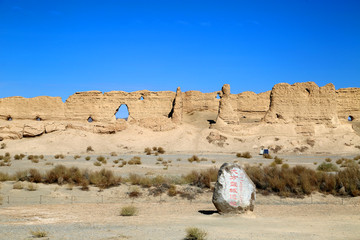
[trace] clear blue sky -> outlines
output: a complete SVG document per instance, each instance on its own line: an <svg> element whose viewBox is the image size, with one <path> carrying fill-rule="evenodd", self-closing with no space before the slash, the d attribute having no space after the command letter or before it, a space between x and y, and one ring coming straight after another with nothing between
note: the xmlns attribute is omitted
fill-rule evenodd
<svg viewBox="0 0 360 240"><path fill-rule="evenodd" d="M249 90L257 93L270 90L274 84L281 82L291 83L309 81L313 81L322 86L330 82L335 84L335 88L350 87L360 87L360 1L333 0L272 0L222 1L170 0L165 1L109 0L96 1L58 0L0 0L0 97L17 96L32 97L42 95L61 96L64 100L76 91L99 90L104 92L112 90L133 91L146 89L154 91L168 90L175 91L178 85L183 91L192 90L210 92L219 90L224 83L230 83L233 94Z"/></svg>

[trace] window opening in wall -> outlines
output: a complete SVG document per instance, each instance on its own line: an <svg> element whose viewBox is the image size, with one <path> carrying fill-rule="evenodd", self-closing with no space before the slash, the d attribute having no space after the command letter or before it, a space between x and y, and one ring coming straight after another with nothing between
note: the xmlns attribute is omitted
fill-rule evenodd
<svg viewBox="0 0 360 240"><path fill-rule="evenodd" d="M43 120L39 117L36 117L36 121L41 121Z"/></svg>
<svg viewBox="0 0 360 240"><path fill-rule="evenodd" d="M138 99L140 100L144 100L144 97L142 96Z"/></svg>
<svg viewBox="0 0 360 240"><path fill-rule="evenodd" d="M307 94L311 94L311 93L310 89L306 88L306 91L309 93Z"/></svg>
<svg viewBox="0 0 360 240"><path fill-rule="evenodd" d="M8 116L7 119L8 121L12 121L13 120L11 116Z"/></svg>
<svg viewBox="0 0 360 240"><path fill-rule="evenodd" d="M348 121L353 121L355 119L351 116L349 116L348 119Z"/></svg>
<svg viewBox="0 0 360 240"><path fill-rule="evenodd" d="M116 119L123 119L128 120L129 114L128 108L126 104L122 104L116 111L115 115Z"/></svg>
<svg viewBox="0 0 360 240"><path fill-rule="evenodd" d="M220 99L221 97L220 98L220 93L217 93L216 99Z"/></svg>
<svg viewBox="0 0 360 240"><path fill-rule="evenodd" d="M90 117L86 120L90 123L93 122L93 118L91 117Z"/></svg>

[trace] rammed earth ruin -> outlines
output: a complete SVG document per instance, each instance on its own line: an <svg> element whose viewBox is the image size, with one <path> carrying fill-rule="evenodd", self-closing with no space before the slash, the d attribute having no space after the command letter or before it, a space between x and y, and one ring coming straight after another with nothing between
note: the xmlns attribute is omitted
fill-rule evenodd
<svg viewBox="0 0 360 240"><path fill-rule="evenodd" d="M219 92L203 93L199 91L193 91L181 92L179 87L176 92L168 91L151 92L146 90L133 92L113 91L103 93L99 91L78 92L69 97L64 104L60 97L41 96L32 98L10 97L0 99L0 139L19 139L25 137L33 137L56 131L63 131L67 129L76 129L104 134L109 134L121 131L132 125L136 125L156 131L168 131L184 123L193 124L185 118L190 115L199 116L199 121L206 122L208 128L236 135L245 135L249 134L266 135L269 127L281 134L283 125L290 126L291 132L288 127L285 133L295 136L314 136L325 132L330 133L337 130L356 134L358 125L354 124L360 119L360 88L345 88L336 90L333 84L320 87L313 82L291 84L283 83L277 84L269 91L263 93L245 92L237 94L230 93L230 86L226 83ZM122 104L126 105L129 112L129 119L116 119L115 115Z"/></svg>

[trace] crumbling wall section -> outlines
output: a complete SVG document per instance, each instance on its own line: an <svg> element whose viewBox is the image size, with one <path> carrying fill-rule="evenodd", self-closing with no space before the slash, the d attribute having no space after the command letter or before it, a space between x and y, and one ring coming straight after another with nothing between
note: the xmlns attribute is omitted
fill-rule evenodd
<svg viewBox="0 0 360 240"><path fill-rule="evenodd" d="M341 88L343 89L338 89L336 92L337 108L338 116L339 118L342 122L350 120L355 121L360 121L360 88Z"/></svg>
<svg viewBox="0 0 360 240"><path fill-rule="evenodd" d="M333 84L328 84L323 87L319 87L313 82L306 82L304 83L296 83L292 85L285 83L276 84L271 91L270 100L270 108L265 117L265 122L270 123L305 123L324 124L330 126L338 124L339 122L337 114L337 103L336 99L335 88Z"/></svg>

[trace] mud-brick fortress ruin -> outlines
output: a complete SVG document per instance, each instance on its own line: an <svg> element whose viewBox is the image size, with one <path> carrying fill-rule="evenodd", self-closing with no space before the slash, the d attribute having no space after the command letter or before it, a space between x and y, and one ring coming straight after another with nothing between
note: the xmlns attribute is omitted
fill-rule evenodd
<svg viewBox="0 0 360 240"><path fill-rule="evenodd" d="M156 131L168 131L182 124L190 124L201 121L203 126L236 135L257 134L267 134L269 128L279 133L302 136L314 136L325 132L330 133L336 129L343 131L355 133L359 132L357 123L360 118L360 88L345 88L336 90L333 84L320 87L312 82L291 84L283 83L276 84L271 91L258 94L251 92L245 92L237 94L231 94L229 85L225 84L220 91L209 93L194 91L181 92L179 87L176 92L169 91L151 92L146 90L133 92L113 91L103 93L99 91L78 92L69 97L64 104L60 97L41 96L32 98L10 97L0 99L0 139L19 139L25 137L33 137L56 131L64 131L68 129L75 129L102 134L109 134L121 131L132 125L136 125ZM115 115L122 104L126 105L129 113L128 119L116 119ZM289 127L283 131L285 125Z"/></svg>

